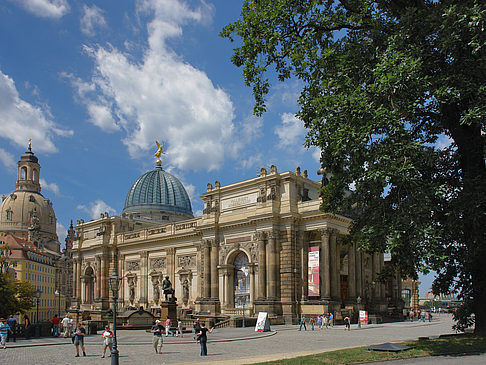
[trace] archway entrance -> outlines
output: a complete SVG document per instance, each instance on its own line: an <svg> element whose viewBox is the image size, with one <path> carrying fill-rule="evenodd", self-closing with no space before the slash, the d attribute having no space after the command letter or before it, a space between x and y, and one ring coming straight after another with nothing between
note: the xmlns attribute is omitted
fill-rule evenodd
<svg viewBox="0 0 486 365"><path fill-rule="evenodd" d="M86 269L85 274L82 278L84 282L84 299L83 303L90 304L92 304L94 299L94 272L93 270L90 266Z"/></svg>
<svg viewBox="0 0 486 365"><path fill-rule="evenodd" d="M248 257L244 252L240 252L235 258L234 263L234 298L235 308L248 308L249 303L250 299L250 278L249 267L248 265L249 261Z"/></svg>

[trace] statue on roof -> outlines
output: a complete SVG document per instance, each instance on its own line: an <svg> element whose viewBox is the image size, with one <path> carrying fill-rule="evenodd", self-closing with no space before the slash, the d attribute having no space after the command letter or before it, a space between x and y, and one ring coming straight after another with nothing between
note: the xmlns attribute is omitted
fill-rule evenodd
<svg viewBox="0 0 486 365"><path fill-rule="evenodd" d="M162 154L165 154L165 152L163 152L163 150L165 143L160 144L158 143L160 142L156 141L157 148L158 148L154 156L157 157L156 163L158 167L159 166L163 163L162 162L160 158Z"/></svg>

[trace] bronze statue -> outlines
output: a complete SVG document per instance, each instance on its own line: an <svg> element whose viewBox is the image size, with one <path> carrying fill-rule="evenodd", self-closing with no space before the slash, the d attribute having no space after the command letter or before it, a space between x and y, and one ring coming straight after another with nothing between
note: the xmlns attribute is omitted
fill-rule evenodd
<svg viewBox="0 0 486 365"><path fill-rule="evenodd" d="M169 301L169 300L168 296L171 295L170 301L175 301L175 299L176 299L174 295L175 291L169 279L169 276L165 276L164 280L162 282L162 287L163 293L165 296L165 301Z"/></svg>
<svg viewBox="0 0 486 365"><path fill-rule="evenodd" d="M165 154L165 152L163 152L163 150L165 143L159 144L158 140L157 142L156 140L157 149L156 153L153 155L157 158L156 163L159 167L162 163L160 158L162 154Z"/></svg>

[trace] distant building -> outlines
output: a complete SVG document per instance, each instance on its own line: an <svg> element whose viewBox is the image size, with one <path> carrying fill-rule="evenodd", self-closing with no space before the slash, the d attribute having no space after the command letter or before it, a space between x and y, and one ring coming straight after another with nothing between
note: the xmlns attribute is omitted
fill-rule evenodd
<svg viewBox="0 0 486 365"><path fill-rule="evenodd" d="M378 274L384 266L383 254L366 254L340 239L347 233L351 219L320 211L319 182L309 180L306 169L302 173L299 167L293 172L278 172L276 167L262 168L257 177L223 186L217 180L214 184L208 183L206 192L202 194L204 209L201 217L193 218L190 200L182 184L174 176L163 170L159 158L154 169L144 174L134 182L128 192L122 214L112 217L103 212L99 219L86 222L80 219L76 226L77 236L73 246L74 272L72 312L94 320L109 319L112 294L106 281L116 267L123 280L119 295L119 310L145 309L156 315L161 312L163 279L168 276L175 290L178 306L186 311L214 316L240 316L243 309L250 316L262 311L267 312L274 322L295 323L301 313L318 314L329 312L357 314L357 297L361 299L360 306L376 313L387 313L389 304L398 302L399 291L388 294L396 298L387 298L384 284L378 283Z"/></svg>
<svg viewBox="0 0 486 365"><path fill-rule="evenodd" d="M7 196L3 196L0 208L0 240L6 241L4 237L11 235L25 243L31 243L37 250L36 252L52 259L55 270L55 289L67 298L67 306L69 306L72 295L72 242L74 238L74 230L71 224L66 241L66 248L61 252L60 245L56 231L56 218L53 207L52 202L41 194L40 173L41 168L38 159L32 151L30 142L27 151L23 154L18 162L18 171L15 191Z"/></svg>
<svg viewBox="0 0 486 365"><path fill-rule="evenodd" d="M40 249L29 241L9 235L0 238L0 246L8 246L9 254L6 258L7 263L9 263L9 270L14 277L21 281L28 281L37 289L41 291L39 306L39 320L48 320L58 313L58 307L64 309L66 305L64 296L56 295L56 257ZM37 310L35 300L34 301L34 307L27 313L33 322L37 320L36 314Z"/></svg>

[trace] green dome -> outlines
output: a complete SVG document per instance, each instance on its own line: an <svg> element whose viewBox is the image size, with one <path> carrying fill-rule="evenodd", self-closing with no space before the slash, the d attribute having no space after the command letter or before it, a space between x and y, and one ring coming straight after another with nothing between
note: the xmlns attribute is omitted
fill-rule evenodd
<svg viewBox="0 0 486 365"><path fill-rule="evenodd" d="M157 212L187 216L188 219L193 217L190 199L183 185L176 177L165 171L159 165L153 170L148 172L138 178L131 187L127 195L123 211L123 213L137 212L140 213L157 211Z"/></svg>

